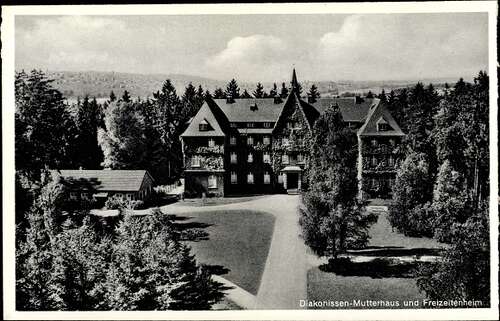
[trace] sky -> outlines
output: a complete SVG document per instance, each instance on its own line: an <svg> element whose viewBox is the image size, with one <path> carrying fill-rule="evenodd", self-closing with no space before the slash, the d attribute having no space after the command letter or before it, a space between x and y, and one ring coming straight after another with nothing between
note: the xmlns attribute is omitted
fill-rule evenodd
<svg viewBox="0 0 500 321"><path fill-rule="evenodd" d="M296 68L301 78L309 81L332 80L412 80L436 78L472 78L479 70L488 68L488 22L486 13L423 13L419 14L388 14L342 15L338 14L268 15L115 16L17 16L15 24L15 49L16 69L40 69L54 71L109 71L139 73L180 74L200 76L223 80L235 78L241 81L260 81L264 82L289 80L292 67Z"/></svg>

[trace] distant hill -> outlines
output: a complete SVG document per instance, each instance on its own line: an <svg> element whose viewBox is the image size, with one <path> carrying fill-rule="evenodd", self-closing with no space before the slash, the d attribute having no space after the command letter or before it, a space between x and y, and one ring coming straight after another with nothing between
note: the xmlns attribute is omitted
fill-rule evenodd
<svg viewBox="0 0 500 321"><path fill-rule="evenodd" d="M54 80L53 86L60 90L69 101L87 95L98 98L107 98L112 90L117 96L121 96L124 90L129 91L132 96L144 98L152 97L153 92L160 90L163 83L166 79L170 79L175 87L179 95L183 94L185 88L190 82L195 86L201 85L203 89L212 92L219 87L225 89L227 81L218 80L196 76L177 74L139 74L115 72L105 72L87 71L79 72L57 71L47 71L47 76ZM387 92L394 89L415 85L416 81L310 81L300 81L305 93L314 83L323 97L337 95L347 92L356 93L365 93L369 91L379 93L383 88ZM442 87L446 81L451 84L456 83L458 79L434 79L422 80L423 84L433 83L436 88ZM254 90L257 82L238 82L242 93L245 88L251 94ZM266 92L271 89L273 83L263 82ZM277 83L279 91L281 84Z"/></svg>

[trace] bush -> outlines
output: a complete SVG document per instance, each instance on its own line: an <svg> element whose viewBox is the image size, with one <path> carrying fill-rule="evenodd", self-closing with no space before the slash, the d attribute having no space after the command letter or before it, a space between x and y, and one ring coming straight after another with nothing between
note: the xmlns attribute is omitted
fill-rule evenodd
<svg viewBox="0 0 500 321"><path fill-rule="evenodd" d="M129 200L122 196L113 195L113 196L108 198L105 203L105 207L108 209L117 209L121 210L126 209L139 209L143 207L144 206L144 202L139 200Z"/></svg>

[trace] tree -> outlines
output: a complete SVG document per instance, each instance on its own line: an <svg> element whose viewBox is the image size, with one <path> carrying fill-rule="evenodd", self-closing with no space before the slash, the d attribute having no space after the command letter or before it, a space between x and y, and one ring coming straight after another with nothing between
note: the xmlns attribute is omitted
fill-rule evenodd
<svg viewBox="0 0 500 321"><path fill-rule="evenodd" d="M280 96L278 96L278 91L276 83L273 83L273 87L270 91L269 93L269 97L275 98Z"/></svg>
<svg viewBox="0 0 500 321"><path fill-rule="evenodd" d="M383 88L381 92L378 96L379 100L380 98L381 103L386 103L387 101L387 97L384 89Z"/></svg>
<svg viewBox="0 0 500 321"><path fill-rule="evenodd" d="M368 99L374 98L374 96L372 92L371 91L370 89L366 95L366 98L370 98Z"/></svg>
<svg viewBox="0 0 500 321"><path fill-rule="evenodd" d="M320 94L316 86L313 84L310 89L308 93L307 92L308 98L310 103L314 103L316 102L319 97L320 99Z"/></svg>
<svg viewBox="0 0 500 321"><path fill-rule="evenodd" d="M398 169L395 182L393 189L393 201L389 208L389 220L392 226L407 235L432 235L431 222L432 215L429 211L429 205L423 206L432 200L432 179L429 178L429 167L424 154L410 153L403 162ZM420 229L424 226L424 230Z"/></svg>
<svg viewBox="0 0 500 321"><path fill-rule="evenodd" d="M126 89L123 93L121 100L126 103L132 102L131 101L131 97L128 91Z"/></svg>
<svg viewBox="0 0 500 321"><path fill-rule="evenodd" d="M288 96L289 90L288 92L287 86L286 88L284 81L282 84L281 93L280 91L280 96L282 99L286 99Z"/></svg>
<svg viewBox="0 0 500 321"><path fill-rule="evenodd" d="M189 83L187 87L185 89L183 96L181 97L181 101L183 105L183 112L185 116L183 116L187 119L189 119L195 115L198 111L199 107L201 107L201 105L199 105L199 97L197 97L197 95L196 88L191 84L193 83Z"/></svg>
<svg viewBox="0 0 500 321"><path fill-rule="evenodd" d="M453 224L449 232L451 239L451 247L445 250L442 256L437 262L421 266L418 273L417 286L432 300L481 300L484 308L490 305L490 256L489 233L489 211L485 201L475 215L462 224L458 223Z"/></svg>
<svg viewBox="0 0 500 321"><path fill-rule="evenodd" d="M240 98L240 88L239 88L236 80L234 79L232 79L228 84L226 88L225 95L226 98L236 99Z"/></svg>
<svg viewBox="0 0 500 321"><path fill-rule="evenodd" d="M61 92L51 87L52 80L47 79L42 71L33 70L29 75L23 72L15 73L15 103L16 107L15 118L15 153L16 169L38 175L40 170L45 167L52 168L72 168L74 158L76 130L75 124L68 110Z"/></svg>
<svg viewBox="0 0 500 321"><path fill-rule="evenodd" d="M258 82L256 86L256 90L253 92L253 96L256 98L264 98L264 96L265 94L263 85L259 82Z"/></svg>
<svg viewBox="0 0 500 321"><path fill-rule="evenodd" d="M112 102L116 100L116 96L114 92L112 91L111 90L109 97L109 102Z"/></svg>
<svg viewBox="0 0 500 321"><path fill-rule="evenodd" d="M249 99L253 97L248 93L249 92L245 89L243 93L240 98L247 99Z"/></svg>
<svg viewBox="0 0 500 321"><path fill-rule="evenodd" d="M187 246L177 240L176 233L170 228L167 217L157 210L156 214L140 217L134 217L126 215L118 227L116 241L113 247L113 257L106 284L108 304L111 309L118 310L145 310L186 309L194 310L208 309L223 297L219 283L212 281L209 273L202 268L198 267Z"/></svg>
<svg viewBox="0 0 500 321"><path fill-rule="evenodd" d="M117 169L143 169L144 160L146 155L147 148L145 136L145 129L144 118L137 111L134 103L126 103L122 101L118 101L110 104L106 110L104 118L105 124L105 129L99 129L98 136L99 143L104 155L104 159L103 164L104 168Z"/></svg>
<svg viewBox="0 0 500 321"><path fill-rule="evenodd" d="M76 125L77 129L77 144L78 148L76 152L76 165L85 169L96 169L100 168L100 165L103 160L103 155L98 143L98 126L101 121L101 110L95 98L90 102L88 95L84 99L82 104L77 105Z"/></svg>
<svg viewBox="0 0 500 321"><path fill-rule="evenodd" d="M311 144L311 155L308 174L309 189L303 194L304 207L301 211L299 220L305 242L318 255L328 255L335 258L349 248L359 248L366 245L369 237L367 232L368 228L375 220L374 216L366 213L357 199L357 173L356 169L357 145L356 135L347 127L338 108L331 108L318 118L314 125Z"/></svg>
<svg viewBox="0 0 500 321"><path fill-rule="evenodd" d="M222 99L226 97L226 95L223 90L222 88L217 88L214 92L213 98L216 99Z"/></svg>

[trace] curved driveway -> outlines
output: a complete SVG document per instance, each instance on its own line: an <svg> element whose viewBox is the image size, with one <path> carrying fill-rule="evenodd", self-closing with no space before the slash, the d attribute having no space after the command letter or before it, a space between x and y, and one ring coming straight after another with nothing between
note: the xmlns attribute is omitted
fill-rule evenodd
<svg viewBox="0 0 500 321"><path fill-rule="evenodd" d="M198 207L187 206L176 203L162 207L163 211L173 214L177 214L218 210L251 210L268 212L275 217L274 231L266 263L257 296L251 303L243 307L249 309L299 309L299 300L307 300L307 279L306 248L303 241L299 236L298 214L299 200L299 195L270 195L270 196L250 201L221 205ZM245 292L238 288L234 295ZM248 297L248 292L243 294Z"/></svg>

